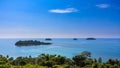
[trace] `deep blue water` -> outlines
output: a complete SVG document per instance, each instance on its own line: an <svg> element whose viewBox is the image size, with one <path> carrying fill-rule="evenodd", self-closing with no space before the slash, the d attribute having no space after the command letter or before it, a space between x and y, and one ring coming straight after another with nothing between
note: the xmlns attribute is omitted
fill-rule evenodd
<svg viewBox="0 0 120 68"><path fill-rule="evenodd" d="M18 39L0 39L0 54L4 55L4 56L8 55L13 57L22 56L27 56L31 55L33 57L39 56L38 55L43 53L48 54L59 54L63 56L65 56L69 58L73 58L72 57L79 54L84 51L90 51L92 53L92 57L95 58L101 57L104 59L102 60L107 60L109 58L116 59L120 59L120 37L119 39L111 38L107 39L109 38L100 38L96 40L86 40L85 38L81 38L77 40L73 40L72 38L54 38L50 41L48 41L46 42L50 42L54 43L51 45L47 45L33 46L28 46L18 47L14 45L15 43L16 42L20 40L34 40L45 41L47 40L43 40L45 39L31 38L26 39L20 38L16 38Z"/></svg>

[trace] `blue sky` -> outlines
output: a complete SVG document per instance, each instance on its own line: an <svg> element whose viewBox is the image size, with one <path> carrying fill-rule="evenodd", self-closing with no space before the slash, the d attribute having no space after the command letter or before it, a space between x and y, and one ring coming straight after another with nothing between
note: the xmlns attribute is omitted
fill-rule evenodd
<svg viewBox="0 0 120 68"><path fill-rule="evenodd" d="M0 38L41 38L52 37L56 38L69 37L67 38L76 37L88 37L111 38L115 37L116 38L120 37L120 0L0 0Z"/></svg>

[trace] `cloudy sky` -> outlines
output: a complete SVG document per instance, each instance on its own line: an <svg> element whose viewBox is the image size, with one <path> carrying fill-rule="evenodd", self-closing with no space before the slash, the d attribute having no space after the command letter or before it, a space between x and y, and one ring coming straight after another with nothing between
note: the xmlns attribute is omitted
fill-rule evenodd
<svg viewBox="0 0 120 68"><path fill-rule="evenodd" d="M120 37L120 0L0 0L0 38L36 38L54 37L58 38L67 37L88 37L111 38L115 37L116 38Z"/></svg>

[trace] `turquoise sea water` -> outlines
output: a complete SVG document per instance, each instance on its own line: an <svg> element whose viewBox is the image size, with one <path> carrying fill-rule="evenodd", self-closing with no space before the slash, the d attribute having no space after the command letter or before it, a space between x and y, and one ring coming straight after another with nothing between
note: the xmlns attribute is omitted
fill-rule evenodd
<svg viewBox="0 0 120 68"><path fill-rule="evenodd" d="M33 57L39 56L38 55L43 53L48 54L59 54L63 56L65 56L69 58L73 58L72 57L79 54L84 51L90 51L92 53L92 57L95 58L101 57L104 59L102 60L107 60L109 58L116 59L120 59L120 38L114 39L116 38L100 38L96 40L87 40L84 38L79 38L78 40L74 40L71 38L54 38L50 41L46 41L45 39L37 38L19 38L15 39L0 39L0 54L4 55L4 56L8 55L13 57L22 56L27 56L31 55ZM14 45L15 43L16 42L20 40L36 40L50 42L54 44L50 45L46 45L34 46L28 46L18 47Z"/></svg>

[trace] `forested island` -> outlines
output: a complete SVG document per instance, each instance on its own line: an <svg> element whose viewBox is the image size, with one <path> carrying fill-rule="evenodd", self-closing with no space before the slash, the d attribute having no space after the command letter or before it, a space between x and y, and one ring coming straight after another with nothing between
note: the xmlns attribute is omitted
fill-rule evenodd
<svg viewBox="0 0 120 68"><path fill-rule="evenodd" d="M88 38L85 40L96 40L96 38Z"/></svg>
<svg viewBox="0 0 120 68"><path fill-rule="evenodd" d="M109 59L107 60L109 61L103 62L101 57L97 59L95 58L91 58L91 53L89 52L85 51L81 53L82 54L77 55L70 59L71 58L66 58L65 56L57 55L41 54L37 56L39 57L31 57L33 56L26 57L18 57L14 59L13 57L9 57L8 54L6 57L2 55L0 55L0 68L120 68L120 60L114 59Z"/></svg>
<svg viewBox="0 0 120 68"><path fill-rule="evenodd" d="M53 39L49 38L44 39L50 41Z"/></svg>
<svg viewBox="0 0 120 68"><path fill-rule="evenodd" d="M73 38L73 40L79 40L77 38Z"/></svg>
<svg viewBox="0 0 120 68"><path fill-rule="evenodd" d="M43 45L48 45L53 44L48 42L43 42L35 40L29 40L21 41L22 40L18 41L14 44L17 46L30 46Z"/></svg>

